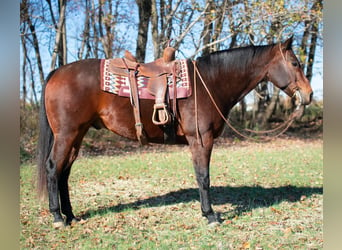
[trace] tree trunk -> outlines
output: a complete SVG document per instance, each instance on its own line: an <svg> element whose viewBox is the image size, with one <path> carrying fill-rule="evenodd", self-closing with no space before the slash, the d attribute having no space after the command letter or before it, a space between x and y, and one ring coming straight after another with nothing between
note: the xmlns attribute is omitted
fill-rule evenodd
<svg viewBox="0 0 342 250"><path fill-rule="evenodd" d="M267 85L268 87L268 82L261 82L255 90L256 98L255 97L256 104L254 105L253 114L254 112L253 117L255 118L252 123L254 128L257 129L263 129L262 125L262 121L266 119L265 115L268 97L268 90Z"/></svg>
<svg viewBox="0 0 342 250"><path fill-rule="evenodd" d="M216 9L217 15L215 23L215 26L212 37L212 41L217 41L222 31L224 21L226 17L225 12L226 14L226 9L228 5L228 0L224 0L221 6L218 6ZM219 48L219 44L214 44L213 46L212 44L210 51L213 52L218 50Z"/></svg>
<svg viewBox="0 0 342 250"><path fill-rule="evenodd" d="M151 15L152 8L152 4L151 0L136 0L138 6L139 12L139 18L138 33L136 51L136 57L139 62L144 62L145 60L146 51L146 47L148 35L149 22Z"/></svg>
<svg viewBox="0 0 342 250"><path fill-rule="evenodd" d="M31 32L32 38L33 47L35 52L35 55L37 60L37 64L39 75L40 81L42 85L44 82L44 76L42 62L40 54L39 44L38 39L36 33L35 25L33 24L29 14L28 11L28 4L26 0L24 0L22 4L21 12L23 12L21 14L24 20L23 21L27 22L28 25Z"/></svg>
<svg viewBox="0 0 342 250"><path fill-rule="evenodd" d="M158 23L159 17L157 8L157 4L156 0L152 0L151 5L152 3L151 10L151 21L152 37L154 49L153 47L154 60L160 57L161 56L160 39L158 28ZM160 0L162 1L164 0Z"/></svg>
<svg viewBox="0 0 342 250"><path fill-rule="evenodd" d="M99 31L100 37L99 38L102 44L105 53L105 57L108 58L113 58L113 48L114 36L113 31L115 28L116 23L112 21L114 20L114 18L112 2L113 1L110 0L106 1L101 1L101 3L99 7L99 21L98 19ZM106 7L106 2L108 5L107 9ZM119 5L119 2L115 3Z"/></svg>
<svg viewBox="0 0 342 250"><path fill-rule="evenodd" d="M164 0L160 0L159 3L160 7L158 12L157 4L157 0L152 0L152 6L151 8L152 12L151 16L152 36L154 51L153 50L154 59L161 57L163 50L172 37L171 38L173 28L174 16L176 12L182 1L183 0L177 0L172 8L172 0L168 0L168 3ZM173 43L173 47L177 49L177 42ZM183 16L182 15L179 22L183 24L182 20ZM188 13L188 16L192 16L192 13Z"/></svg>
<svg viewBox="0 0 342 250"><path fill-rule="evenodd" d="M311 81L312 77L313 66L314 62L314 58L317 44L318 32L318 26L319 24L317 19L315 19L311 25L311 40L308 55L306 75L309 81ZM322 9L322 0L317 0L313 5L312 7L312 11L317 11Z"/></svg>
<svg viewBox="0 0 342 250"><path fill-rule="evenodd" d="M59 67L66 64L67 62L67 55L66 38L66 33L65 22L63 22L63 24L61 34L61 40L59 44L58 61L58 67Z"/></svg>
<svg viewBox="0 0 342 250"><path fill-rule="evenodd" d="M166 37L168 40L171 39L172 29L173 18L173 14L178 7L176 7L175 10L171 10L171 8L169 8L165 9L165 12L164 12L167 18L165 24L166 24L165 29L165 33ZM172 7L172 0L169 0L168 2L168 6ZM176 6L180 4L180 1L178 1L176 5Z"/></svg>
<svg viewBox="0 0 342 250"><path fill-rule="evenodd" d="M240 119L240 123L242 126L246 126L247 121L246 116L247 105L244 97L239 103L240 105L240 116L239 121Z"/></svg>
<svg viewBox="0 0 342 250"><path fill-rule="evenodd" d="M90 10L89 5L89 0L85 0L85 14L84 29L82 35L82 41L80 47L78 51L78 58L79 60L83 58L84 51L86 46L89 42L90 23L90 18L89 14ZM89 52L88 50L84 58L88 58L89 54Z"/></svg>
<svg viewBox="0 0 342 250"><path fill-rule="evenodd" d="M212 38L213 26L214 16L216 12L215 4L213 0L207 0L206 2L208 7L207 8L205 11L205 17L203 29L201 35L202 42L202 46L205 47L202 52L202 56L207 55L211 52L210 47L211 46L206 46L211 43Z"/></svg>
<svg viewBox="0 0 342 250"><path fill-rule="evenodd" d="M60 8L59 19L57 27L56 35L55 39L55 43L51 61L50 69L51 71L55 69L57 58L58 54L61 52L60 49L60 44L63 40L61 39L62 37L63 28L65 20L66 1L67 0L60 0Z"/></svg>
<svg viewBox="0 0 342 250"><path fill-rule="evenodd" d="M99 32L97 28L96 22L95 5L94 0L92 0L91 3L91 14L92 12L91 19L93 31L93 37L94 35L93 42L93 50L94 58L99 58L99 53L98 49L99 41ZM100 19L100 15L99 13L99 17Z"/></svg>
<svg viewBox="0 0 342 250"><path fill-rule="evenodd" d="M26 81L26 62L27 54L26 43L25 39L23 35L21 35L22 46L24 57L23 55L22 70L22 104L24 109L25 109L26 103L27 94Z"/></svg>
<svg viewBox="0 0 342 250"><path fill-rule="evenodd" d="M268 125L268 120L269 120L274 112L276 105L277 102L279 98L280 89L274 86L273 87L273 94L269 103L266 108L263 116L261 120L260 127L263 128L267 128L269 124Z"/></svg>
<svg viewBox="0 0 342 250"><path fill-rule="evenodd" d="M307 66L307 52L308 44L310 33L310 21L305 21L304 24L305 29L304 30L301 43L300 52L300 60L302 64L303 62L303 71L306 72Z"/></svg>

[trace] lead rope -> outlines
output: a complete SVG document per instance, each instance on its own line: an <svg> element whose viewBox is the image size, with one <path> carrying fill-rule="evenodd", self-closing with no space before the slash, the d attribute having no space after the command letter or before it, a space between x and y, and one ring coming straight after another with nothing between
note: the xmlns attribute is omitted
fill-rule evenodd
<svg viewBox="0 0 342 250"><path fill-rule="evenodd" d="M197 114L198 116L197 105L197 101L196 72L199 77L202 83L202 84L206 91L214 106L221 117L230 128L237 134L246 139L252 140L255 141L269 141L272 139L270 138L261 140L253 138L254 137L247 136L241 133L236 129L235 129L229 121L225 117L217 105L214 99L206 85L198 69L195 61L193 61L194 69L194 80L195 108L196 130L197 141L198 139L199 141L198 119ZM278 127L274 129L266 131L255 131L244 129L249 132L253 132L257 134L266 134L272 132L277 131L283 127L285 126L285 127L281 132L274 136L272 137L274 138L278 137L282 134L290 127L293 122L295 118L297 113L295 112L294 112L285 123Z"/></svg>
<svg viewBox="0 0 342 250"><path fill-rule="evenodd" d="M199 133L198 116L198 110L197 93L197 87L196 72L197 70L196 63L197 62L193 61L194 67L195 68L194 73L194 86L195 104L195 122L196 136L198 144L200 144L203 148L203 145L202 140Z"/></svg>

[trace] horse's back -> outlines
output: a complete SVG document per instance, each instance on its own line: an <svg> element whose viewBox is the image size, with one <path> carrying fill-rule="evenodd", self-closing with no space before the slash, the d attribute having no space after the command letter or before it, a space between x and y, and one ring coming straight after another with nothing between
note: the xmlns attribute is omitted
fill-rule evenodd
<svg viewBox="0 0 342 250"><path fill-rule="evenodd" d="M59 68L55 70L54 74L50 77L48 85L57 84L65 84L69 85L73 84L77 84L77 81L81 80L82 87L88 82L94 82L95 80L100 81L100 67L101 59L86 59L77 61L64 65Z"/></svg>

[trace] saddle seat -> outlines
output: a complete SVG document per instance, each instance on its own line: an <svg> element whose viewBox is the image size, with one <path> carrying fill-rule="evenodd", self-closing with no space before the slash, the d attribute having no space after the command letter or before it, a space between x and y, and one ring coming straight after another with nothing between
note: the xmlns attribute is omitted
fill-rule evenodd
<svg viewBox="0 0 342 250"><path fill-rule="evenodd" d="M121 74L127 75L127 70L136 70L137 76L143 76L151 78L154 78L164 74L171 74L174 66L175 60L175 49L171 47L166 47L163 53L163 57L159 58L152 62L148 63L139 63L136 58L130 52L126 50L125 53L124 58L118 58L112 59L111 64L111 70L116 73ZM122 70L119 69L124 69Z"/></svg>
<svg viewBox="0 0 342 250"><path fill-rule="evenodd" d="M152 62L144 64L141 65L141 69L140 70L142 75L149 77L155 77L159 76L163 74L171 74L173 70L175 61L175 49L171 47L166 47L163 53L163 57L159 58Z"/></svg>

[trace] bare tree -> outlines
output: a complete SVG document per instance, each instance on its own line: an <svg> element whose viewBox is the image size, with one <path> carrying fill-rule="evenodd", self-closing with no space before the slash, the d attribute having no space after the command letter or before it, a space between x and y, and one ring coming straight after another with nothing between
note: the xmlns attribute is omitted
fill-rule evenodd
<svg viewBox="0 0 342 250"><path fill-rule="evenodd" d="M81 37L81 44L78 51L78 59L87 58L90 56L90 44L89 40L90 36L90 13L91 11L90 6L90 2L89 0L85 0L85 12L84 10L85 15L84 28ZM86 48L86 53L84 57L84 52Z"/></svg>
<svg viewBox="0 0 342 250"><path fill-rule="evenodd" d="M314 58L317 45L317 41L319 32L319 28L317 27L321 24L320 23L319 17L312 13L322 12L323 7L322 0L316 0L313 4L311 10L310 19L306 20L304 24L306 28L303 33L302 43L301 44L301 48L305 55L306 60L304 66L306 70L306 75L310 82L311 81L313 73Z"/></svg>
<svg viewBox="0 0 342 250"><path fill-rule="evenodd" d="M147 40L148 36L148 31L150 19L152 11L152 1L150 0L136 0L137 6L138 4L139 14L138 35L137 40L136 53L136 57L138 61L143 62L145 61L146 49Z"/></svg>
<svg viewBox="0 0 342 250"><path fill-rule="evenodd" d="M64 41L63 36L62 36L64 28L65 20L66 4L67 0L59 0L59 20L57 26L55 39L55 43L52 56L50 68L51 72L56 66L57 56L59 55L60 60L59 61L59 66L63 65L65 61L63 56L65 52L64 48L67 44L61 45ZM53 16L54 16L52 12L51 14L52 20L54 20ZM49 4L50 7L51 5L51 1L47 0Z"/></svg>
<svg viewBox="0 0 342 250"><path fill-rule="evenodd" d="M205 46L211 42L212 36L213 27L213 23L215 16L216 3L212 0L208 0L206 1L207 5L207 8L206 8L204 21L203 28L201 35L202 42L202 46ZM209 54L211 51L210 52L210 47L205 47L205 48L202 52L203 55Z"/></svg>
<svg viewBox="0 0 342 250"><path fill-rule="evenodd" d="M92 46L93 54L95 58L99 58L99 44L100 40L98 34L97 22L96 17L96 11L95 4L94 0L91 0L91 11L92 15L90 17L90 21L93 32L93 42Z"/></svg>
<svg viewBox="0 0 342 250"><path fill-rule="evenodd" d="M26 58L28 57L27 54L26 42L23 35L22 37L21 35L21 43L24 56L22 58L22 66L21 66L23 74L22 75L22 97L23 101L22 103L24 110L26 106L27 93L26 80L26 64L27 60Z"/></svg>
<svg viewBox="0 0 342 250"><path fill-rule="evenodd" d="M160 57L163 49L170 40L172 35L173 24L175 20L175 14L181 4L181 0L177 0L173 5L173 0L164 1L166 0L152 0L152 13L151 20L152 32L152 36L154 48L154 57L155 59Z"/></svg>
<svg viewBox="0 0 342 250"><path fill-rule="evenodd" d="M228 0L224 0L220 3L218 1L210 0L206 1L208 7L207 7L204 20L203 29L201 35L203 49L202 52L202 56L218 50L218 44L216 42L221 34L223 26L224 21L226 17L226 10L228 6Z"/></svg>
<svg viewBox="0 0 342 250"><path fill-rule="evenodd" d="M113 48L114 42L114 35L117 22L118 8L120 1L116 1L114 7L113 5L113 1L109 0L100 0L99 9L98 26L99 34L100 34L99 38L102 44L106 58L113 58L114 54Z"/></svg>
<svg viewBox="0 0 342 250"><path fill-rule="evenodd" d="M34 24L31 19L31 15L29 12L29 8L30 6L27 0L23 0L20 5L20 13L21 23L26 27L26 23L29 28L31 34L27 34L27 32L26 28L21 29L21 33L22 39L28 39L32 44L33 48L35 52L35 57L36 57L39 75L39 78L42 85L44 82L44 75L41 56L40 53L39 43L38 38L36 32L36 28ZM27 60L27 53L26 53L24 55ZM27 51L26 49L25 47L25 51ZM32 90L35 91L35 89Z"/></svg>

